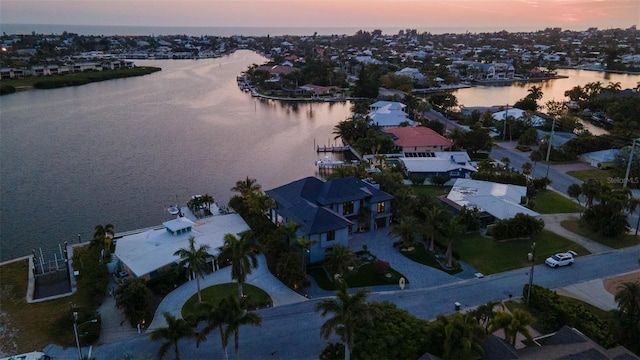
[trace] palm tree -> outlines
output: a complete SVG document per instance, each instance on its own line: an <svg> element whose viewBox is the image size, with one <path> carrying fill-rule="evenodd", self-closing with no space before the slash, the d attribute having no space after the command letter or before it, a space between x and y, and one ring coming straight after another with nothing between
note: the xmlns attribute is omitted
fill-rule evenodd
<svg viewBox="0 0 640 360"><path fill-rule="evenodd" d="M422 209L422 212L425 217L424 230L427 235L430 241L429 250L433 252L435 249L435 232L442 227L443 220L446 215L446 211L441 207L437 205L430 206L432 207Z"/></svg>
<svg viewBox="0 0 640 360"><path fill-rule="evenodd" d="M504 310L504 306L501 302L495 301L490 301L485 304L478 306L473 312L473 316L474 314L476 321L486 330L484 331L488 333L489 326L491 322L495 317L497 313L494 309L499 306Z"/></svg>
<svg viewBox="0 0 640 360"><path fill-rule="evenodd" d="M242 299L243 295L242 286L246 279L246 276L251 273L253 269L257 268L258 264L257 257L253 250L255 245L251 242L253 235L251 231L246 231L241 233L239 238L232 234L226 234L224 237L224 244L219 257L231 262L231 278L238 281L238 299Z"/></svg>
<svg viewBox="0 0 640 360"><path fill-rule="evenodd" d="M330 313L334 315L321 326L321 336L326 339L334 332L340 336L345 346L345 360L349 360L355 340L355 331L357 327L364 326L369 326L373 324L371 311L366 301L369 292L365 290L360 290L351 295L349 294L346 282L340 280L339 287L335 294L336 299L325 299L315 305L315 311L320 312L323 317Z"/></svg>
<svg viewBox="0 0 640 360"><path fill-rule="evenodd" d="M179 256L181 260L179 264L180 267L187 267L192 272L196 279L198 296L199 302L202 302L199 279L204 277L207 265L207 258L212 256L209 252L210 246L206 244L199 246L196 250L195 242L195 238L192 236L188 238L189 244L188 248L182 248L176 251L173 255L175 256Z"/></svg>
<svg viewBox="0 0 640 360"><path fill-rule="evenodd" d="M526 162L522 164L522 173L527 176L527 179L529 176L532 172L533 167L531 163L527 162Z"/></svg>
<svg viewBox="0 0 640 360"><path fill-rule="evenodd" d="M445 254L447 265L450 269L453 265L452 263L453 261L452 248L454 240L463 232L463 223L462 225L458 217L451 219L445 224L444 230L444 237L448 240L447 244L447 248Z"/></svg>
<svg viewBox="0 0 640 360"><path fill-rule="evenodd" d="M538 86L533 86L529 89L528 90L529 94L526 96L534 100L538 100L542 98L543 95L542 88Z"/></svg>
<svg viewBox="0 0 640 360"><path fill-rule="evenodd" d="M616 326L621 344L627 347L632 351L640 353L640 283L636 282L625 282L618 287L615 299L618 305L618 309L612 311L613 318L613 322Z"/></svg>
<svg viewBox="0 0 640 360"><path fill-rule="evenodd" d="M618 305L618 310L625 314L636 324L640 324L640 283L636 282L626 282L618 286L617 292L615 296L615 300Z"/></svg>
<svg viewBox="0 0 640 360"><path fill-rule="evenodd" d="M310 250L311 248L319 242L316 240L307 240L304 235L299 237L298 238L296 242L297 246L301 249L303 258L302 261L302 270L306 277L307 254L311 251Z"/></svg>
<svg viewBox="0 0 640 360"><path fill-rule="evenodd" d="M231 188L231 190L238 193L244 197L247 197L248 194L254 194L260 192L262 186L258 184L256 179L252 179L247 176L245 180L240 180L236 182L234 187Z"/></svg>
<svg viewBox="0 0 640 360"><path fill-rule="evenodd" d="M262 326L262 317L256 313L247 311L244 305L244 301L232 296L227 296L226 298L222 299L219 305L220 311L226 313L224 322L226 326L225 331L227 338L233 333L234 337L235 359L240 359L239 352L239 330L242 325Z"/></svg>
<svg viewBox="0 0 640 360"><path fill-rule="evenodd" d="M503 330L505 341L513 346L515 346L517 335L519 333L525 336L528 341L532 341L533 339L527 327L532 324L534 320L533 316L524 310L516 309L511 313L503 311L498 312L490 323L489 332L492 333L498 330Z"/></svg>
<svg viewBox="0 0 640 360"><path fill-rule="evenodd" d="M111 244L114 234L115 236L115 231L114 225L110 224L103 225L100 224L96 225L94 229L95 229L93 237L90 246L96 246L103 245L106 249L110 249Z"/></svg>
<svg viewBox="0 0 640 360"><path fill-rule="evenodd" d="M481 344L485 337L485 333L475 320L470 314L462 314L456 313L448 319L440 314L438 321L444 322L444 341L443 345L444 349L443 358L448 359L462 359L477 358L484 354Z"/></svg>
<svg viewBox="0 0 640 360"><path fill-rule="evenodd" d="M531 176L535 178L535 170L537 162L541 161L543 158L542 153L538 150L531 152L530 156L529 157L532 162L533 160L533 167L531 173L533 175Z"/></svg>
<svg viewBox="0 0 640 360"><path fill-rule="evenodd" d="M466 131L456 126L447 133L446 136L448 138L454 143L454 147L457 148L462 148L465 137L465 135Z"/></svg>
<svg viewBox="0 0 640 360"><path fill-rule="evenodd" d="M204 194L206 195L201 196L201 200L204 205L206 205L206 208L208 211L209 216L211 213L211 206L214 202L214 198L210 195L207 193Z"/></svg>
<svg viewBox="0 0 640 360"><path fill-rule="evenodd" d="M167 312L163 313L167 323L166 327L156 329L151 334L150 339L153 341L162 340L166 340L159 349L158 356L161 360L170 348L173 348L176 360L180 360L180 355L178 345L179 340L186 337L196 337L196 333L192 327L182 318L176 318Z"/></svg>
<svg viewBox="0 0 640 360"><path fill-rule="evenodd" d="M295 223L290 219L282 226L277 227L279 231L285 238L286 242L288 246L292 246L294 242L297 238L297 233L299 229L301 229L302 225Z"/></svg>
<svg viewBox="0 0 640 360"><path fill-rule="evenodd" d="M511 159L508 157L503 157L501 160L501 161L504 165L505 169L503 170L509 171L510 169Z"/></svg>
<svg viewBox="0 0 640 360"><path fill-rule="evenodd" d="M571 198L575 198L578 203L579 203L581 211L582 213L582 205L580 201L580 197L582 194L582 187L578 184L573 183L569 186L567 190L567 195L571 197Z"/></svg>
<svg viewBox="0 0 640 360"><path fill-rule="evenodd" d="M228 313L224 307L219 305L215 306L205 302L197 304L196 308L198 313L198 321L203 320L206 324L204 328L197 334L196 346L199 347L200 343L207 340L207 336L213 329L218 329L220 335L221 343L224 355L224 359L228 360L228 356L227 349L229 337L227 333L224 330L223 326L228 320Z"/></svg>
<svg viewBox="0 0 640 360"><path fill-rule="evenodd" d="M336 274L342 275L349 267L355 265L355 255L349 248L341 244L337 244L332 247L334 248L327 255L325 259L325 265L331 273Z"/></svg>
<svg viewBox="0 0 640 360"><path fill-rule="evenodd" d="M414 245L415 241L415 234L418 227L417 219L412 216L403 216L399 223L393 225L389 235L396 235L400 236L404 248L408 248Z"/></svg>

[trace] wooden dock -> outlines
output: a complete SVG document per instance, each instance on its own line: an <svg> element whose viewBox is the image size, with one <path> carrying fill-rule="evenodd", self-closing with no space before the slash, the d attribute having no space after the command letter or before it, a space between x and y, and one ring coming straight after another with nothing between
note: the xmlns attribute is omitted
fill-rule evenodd
<svg viewBox="0 0 640 360"><path fill-rule="evenodd" d="M348 151L351 149L347 146L319 146L318 144L317 149L317 151L318 153L323 152L341 152Z"/></svg>

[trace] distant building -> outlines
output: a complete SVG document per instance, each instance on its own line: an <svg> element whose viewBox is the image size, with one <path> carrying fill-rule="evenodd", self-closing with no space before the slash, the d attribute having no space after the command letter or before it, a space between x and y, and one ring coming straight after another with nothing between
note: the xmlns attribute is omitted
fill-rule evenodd
<svg viewBox="0 0 640 360"><path fill-rule="evenodd" d="M410 119L405 111L406 105L398 102L378 101L369 106L369 113L368 115L372 123L383 128L399 127L403 125L414 126L417 124Z"/></svg>

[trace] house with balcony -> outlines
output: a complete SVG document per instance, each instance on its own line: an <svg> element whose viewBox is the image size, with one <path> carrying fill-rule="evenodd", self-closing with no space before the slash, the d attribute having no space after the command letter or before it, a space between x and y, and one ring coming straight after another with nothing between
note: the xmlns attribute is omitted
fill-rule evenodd
<svg viewBox="0 0 640 360"><path fill-rule="evenodd" d="M309 250L309 262L317 262L323 260L327 252L336 244L348 246L348 241L354 232L364 232L376 229L389 227L391 216L391 204L392 196L380 190L378 185L370 181L360 180L354 177L341 178L324 181L315 177L307 177L264 192L274 201L275 206L268 211L268 218L277 225L284 225L290 221L300 226L297 235L318 242Z"/></svg>

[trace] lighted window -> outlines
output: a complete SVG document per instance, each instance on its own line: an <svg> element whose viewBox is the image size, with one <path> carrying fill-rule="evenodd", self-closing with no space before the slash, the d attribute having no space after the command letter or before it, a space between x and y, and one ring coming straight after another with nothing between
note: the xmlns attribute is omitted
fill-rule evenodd
<svg viewBox="0 0 640 360"><path fill-rule="evenodd" d="M343 209L342 214L345 215L354 213L354 202L352 201L347 202L343 203Z"/></svg>
<svg viewBox="0 0 640 360"><path fill-rule="evenodd" d="M384 213L385 211L385 204L384 202L380 202L378 203L377 204L377 213Z"/></svg>
<svg viewBox="0 0 640 360"><path fill-rule="evenodd" d="M335 231L331 231L327 232L327 241L331 241L335 240Z"/></svg>

